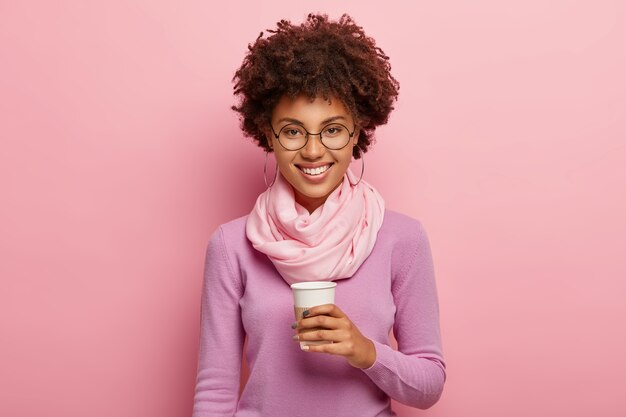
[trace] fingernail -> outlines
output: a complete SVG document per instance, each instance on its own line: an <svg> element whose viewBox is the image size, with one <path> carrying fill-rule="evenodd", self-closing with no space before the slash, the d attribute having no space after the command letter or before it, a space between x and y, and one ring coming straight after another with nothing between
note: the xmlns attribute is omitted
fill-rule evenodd
<svg viewBox="0 0 626 417"><path fill-rule="evenodd" d="M297 322L294 322L291 326L292 329L295 329L297 326Z"/></svg>
<svg viewBox="0 0 626 417"><path fill-rule="evenodd" d="M294 340L299 340L299 335L293 335L292 338Z"/></svg>
<svg viewBox="0 0 626 417"><path fill-rule="evenodd" d="M306 351L310 350L309 349L309 346L307 345L303 345L305 346L301 346L301 350Z"/></svg>
<svg viewBox="0 0 626 417"><path fill-rule="evenodd" d="M303 313L303 317L305 317L309 315L310 313L310 311L309 310L305 310Z"/></svg>

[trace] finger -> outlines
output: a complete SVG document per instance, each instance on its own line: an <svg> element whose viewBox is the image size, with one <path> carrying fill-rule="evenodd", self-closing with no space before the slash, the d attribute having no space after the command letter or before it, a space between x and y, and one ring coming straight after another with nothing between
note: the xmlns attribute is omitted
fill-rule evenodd
<svg viewBox="0 0 626 417"><path fill-rule="evenodd" d="M325 304L323 305L315 306L308 309L305 313L308 311L308 314L305 315L303 314L304 317L311 317L319 315L326 315L334 317L339 318L345 317L345 315L341 309L334 304Z"/></svg>
<svg viewBox="0 0 626 417"><path fill-rule="evenodd" d="M298 341L330 341L339 343L345 340L346 336L344 331L336 330L320 329L311 331L303 332L296 335Z"/></svg>
<svg viewBox="0 0 626 417"><path fill-rule="evenodd" d="M329 344L313 345L306 345L301 348L302 350L307 352L324 353L336 355L340 355L344 356L348 354L345 347L343 343L327 343Z"/></svg>
<svg viewBox="0 0 626 417"><path fill-rule="evenodd" d="M300 320L297 326L297 330L308 329L312 328L321 327L331 329L336 329L347 326L342 322L346 319L340 319L333 317L325 315L318 315L313 317L307 318Z"/></svg>

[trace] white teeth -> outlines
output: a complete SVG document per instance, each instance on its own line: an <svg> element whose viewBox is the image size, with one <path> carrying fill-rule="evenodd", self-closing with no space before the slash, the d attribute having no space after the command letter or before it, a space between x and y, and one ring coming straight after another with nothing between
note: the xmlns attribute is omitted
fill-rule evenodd
<svg viewBox="0 0 626 417"><path fill-rule="evenodd" d="M326 171L330 166L331 165L327 165L325 166L311 169L309 168L301 167L301 170L307 174L312 175L318 175Z"/></svg>

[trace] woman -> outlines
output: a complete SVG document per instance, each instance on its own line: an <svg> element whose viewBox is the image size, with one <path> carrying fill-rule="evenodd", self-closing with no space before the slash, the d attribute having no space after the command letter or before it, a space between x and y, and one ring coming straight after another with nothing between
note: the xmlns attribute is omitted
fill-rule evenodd
<svg viewBox="0 0 626 417"><path fill-rule="evenodd" d="M277 176L265 180L269 188L259 196L251 214L221 225L208 243L202 298L200 347L193 416L393 416L389 398L420 408L430 408L440 397L446 376L440 341L437 294L427 234L417 220L386 209L382 197L371 185L348 170L352 157L360 160L370 145L374 129L387 121L398 93L398 82L391 76L388 58L347 14L335 23L323 15L309 15L306 22L298 26L282 20L269 38L258 37L235 76L235 92L242 100L232 108L240 114L243 131L267 152L276 154ZM294 324L291 282L329 280L337 282L335 303L311 308ZM250 375L239 399L240 367L245 336ZM301 349L298 341L329 340L333 342ZM389 346L388 336L392 327L398 343L398 352ZM303 332L318 326L319 331Z"/></svg>

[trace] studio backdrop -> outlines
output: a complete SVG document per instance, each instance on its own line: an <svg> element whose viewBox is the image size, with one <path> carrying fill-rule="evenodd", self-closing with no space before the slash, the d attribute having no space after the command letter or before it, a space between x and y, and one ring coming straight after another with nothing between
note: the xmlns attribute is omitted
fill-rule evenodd
<svg viewBox="0 0 626 417"><path fill-rule="evenodd" d="M232 78L252 41L282 18L301 22L309 12L325 12L335 19L348 12L390 57L393 74L400 83L400 96L388 124L376 131L376 143L365 155L365 179L379 189L389 208L419 219L429 234L434 260L448 379L440 402L424 411L393 403L398 416L468 417L587 416L618 417L626 415L624 392L625 359L626 223L626 2L605 0L388 2L347 0L242 2L140 0L84 1L1 0L0 15L0 416L15 417L55 416L62 417L174 417L191 415L197 363L202 275L207 240L219 224L249 213L263 185L263 151L242 135L233 106Z"/></svg>

